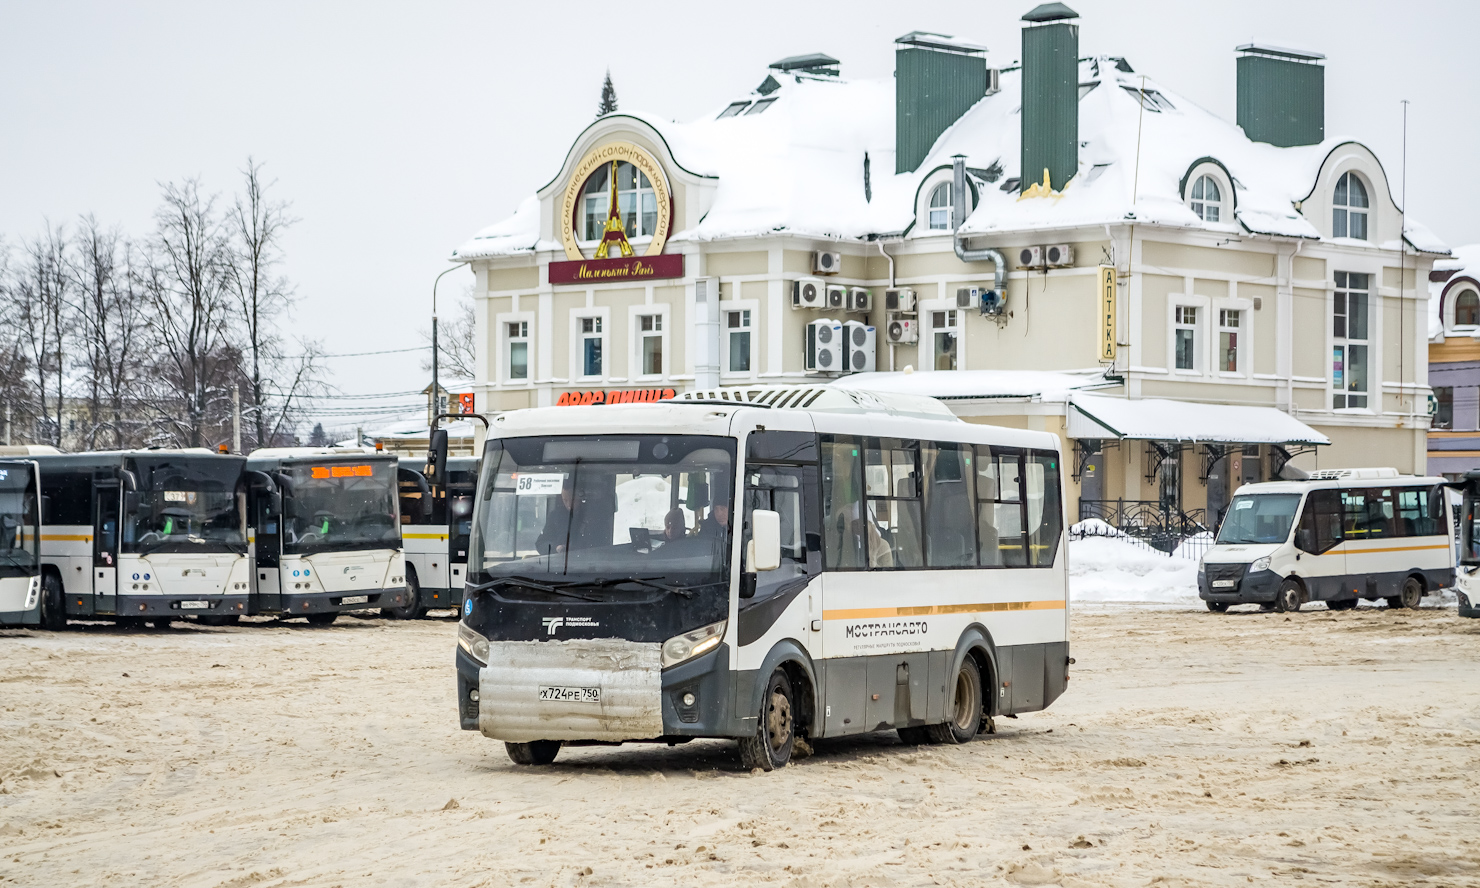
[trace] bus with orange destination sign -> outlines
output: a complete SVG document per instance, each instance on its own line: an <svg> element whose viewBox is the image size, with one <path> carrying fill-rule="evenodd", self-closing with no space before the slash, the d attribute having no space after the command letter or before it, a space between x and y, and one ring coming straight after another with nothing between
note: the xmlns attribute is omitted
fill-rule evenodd
<svg viewBox="0 0 1480 888"><path fill-rule="evenodd" d="M405 607L408 599L397 495L397 461L394 456L360 448L273 448L256 450L247 459L253 535L253 613L304 618L316 626L332 623L340 613Z"/></svg>

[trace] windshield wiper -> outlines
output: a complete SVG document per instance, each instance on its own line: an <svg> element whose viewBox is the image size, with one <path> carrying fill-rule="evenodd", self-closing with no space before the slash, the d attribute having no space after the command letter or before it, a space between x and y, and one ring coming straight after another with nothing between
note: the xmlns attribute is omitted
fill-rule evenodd
<svg viewBox="0 0 1480 888"><path fill-rule="evenodd" d="M679 595L686 598L691 598L696 594L696 590L713 586L727 584L725 580L687 585L673 585L657 582L658 577L624 577L597 581L584 585L588 585L593 588L607 588L626 583L631 583L657 590Z"/></svg>
<svg viewBox="0 0 1480 888"><path fill-rule="evenodd" d="M583 583L567 582L543 582L522 576L507 576L494 579L490 585L495 586L501 584L517 586L584 601L600 603L602 599L584 595L571 591L569 587L588 585Z"/></svg>

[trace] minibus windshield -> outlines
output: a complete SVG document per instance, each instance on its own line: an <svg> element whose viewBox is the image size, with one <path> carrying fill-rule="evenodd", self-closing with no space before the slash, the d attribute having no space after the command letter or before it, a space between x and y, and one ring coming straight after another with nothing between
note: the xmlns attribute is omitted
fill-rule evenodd
<svg viewBox="0 0 1480 888"><path fill-rule="evenodd" d="M177 552L246 552L244 494L239 489L244 460L220 456L142 458L132 461L138 489L124 493L122 552L137 554Z"/></svg>
<svg viewBox="0 0 1480 888"><path fill-rule="evenodd" d="M0 465L0 577L32 575L36 573L38 556L37 511L37 493L30 464L18 465Z"/></svg>
<svg viewBox="0 0 1480 888"><path fill-rule="evenodd" d="M469 569L475 583L514 578L539 581L550 589L579 585L604 589L633 581L686 590L728 580L735 453L734 439L705 436L651 435L606 435L499 439L489 442L484 456L469 548Z"/></svg>
<svg viewBox="0 0 1480 888"><path fill-rule="evenodd" d="M335 461L297 463L284 468L291 482L284 494L284 524L283 551L288 554L304 555L333 550L396 549L401 547L401 532L398 521L397 463L388 459L361 462Z"/></svg>
<svg viewBox="0 0 1480 888"><path fill-rule="evenodd" d="M1260 494L1235 496L1226 513L1217 538L1217 544L1282 544L1287 539L1301 499L1301 494Z"/></svg>

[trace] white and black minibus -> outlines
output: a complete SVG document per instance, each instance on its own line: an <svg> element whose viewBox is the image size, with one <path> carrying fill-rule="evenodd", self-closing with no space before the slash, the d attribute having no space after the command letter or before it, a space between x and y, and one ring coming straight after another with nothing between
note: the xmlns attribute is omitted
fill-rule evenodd
<svg viewBox="0 0 1480 888"><path fill-rule="evenodd" d="M933 399L814 387L763 387L690 393L668 402L521 410L495 417L482 458L469 551L469 576L456 656L461 726L502 741L518 763L549 763L563 744L735 737L746 766L770 770L789 761L796 737L822 738L892 729L906 742L962 742L991 727L993 717L1043 709L1065 690L1069 660L1066 560L1058 439L1051 434L964 423Z"/></svg>
<svg viewBox="0 0 1480 888"><path fill-rule="evenodd" d="M1390 608L1419 608L1423 597L1453 584L1455 572L1449 509L1444 478L1401 476L1393 468L1321 470L1306 480L1257 483L1239 487L1228 507L1214 545L1203 557L1199 571L1199 594L1212 612L1225 612L1231 605L1253 603L1274 611L1298 611L1305 602L1323 601L1331 611L1355 608L1361 600L1384 600Z"/></svg>
<svg viewBox="0 0 1480 888"><path fill-rule="evenodd" d="M234 620L247 612L250 592L243 457L194 448L94 452L32 456L40 471L42 515L40 625L59 629L68 618L109 619L126 625L151 620L157 627L188 616L210 624Z"/></svg>
<svg viewBox="0 0 1480 888"><path fill-rule="evenodd" d="M1459 617L1480 618L1480 531L1476 524L1480 516L1480 470L1471 470L1458 485L1462 492L1460 511L1456 587Z"/></svg>
<svg viewBox="0 0 1480 888"><path fill-rule="evenodd" d="M468 542L472 521L472 507L477 478L477 459L473 457L451 457L446 460L446 485L432 485L426 475L424 459L401 458L398 472L401 529L406 565L407 607L386 610L386 616L405 619L423 616L428 609L460 608L466 572Z"/></svg>
<svg viewBox="0 0 1480 888"><path fill-rule="evenodd" d="M259 449L247 458L252 504L255 599L254 613L306 618L312 624L327 625L343 612L405 606L407 599L396 486L397 462L394 456L358 448L303 448Z"/></svg>
<svg viewBox="0 0 1480 888"><path fill-rule="evenodd" d="M41 622L40 593L40 480L36 464L28 460L0 459L0 625L36 625Z"/></svg>

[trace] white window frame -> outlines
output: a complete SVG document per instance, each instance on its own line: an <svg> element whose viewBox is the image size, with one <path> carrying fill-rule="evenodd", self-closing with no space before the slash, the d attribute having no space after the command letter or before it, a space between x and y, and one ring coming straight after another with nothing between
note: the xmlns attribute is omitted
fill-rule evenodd
<svg viewBox="0 0 1480 888"><path fill-rule="evenodd" d="M938 330L949 330L956 334L956 370L967 369L965 335L966 331L965 312L959 309L953 297L919 301L917 305L917 319L921 337L917 345L917 359L921 365L917 370L935 372L935 335ZM934 313L940 311L955 312L955 325L939 328L934 327ZM942 286L941 292L954 293L957 285L952 282Z"/></svg>
<svg viewBox="0 0 1480 888"><path fill-rule="evenodd" d="M1188 198L1189 206L1202 222L1219 224L1225 221L1223 193L1224 189L1218 178L1207 173L1198 173L1194 179ZM1205 196L1208 185L1212 187L1218 196L1212 200ZM1197 191L1200 185L1204 188L1204 196L1198 196ZM1217 218L1207 218L1209 209Z"/></svg>
<svg viewBox="0 0 1480 888"><path fill-rule="evenodd" d="M734 380L751 379L758 377L759 335L759 300L735 300L719 302L721 377ZM749 371L730 371L730 330L728 326L729 312L746 311L750 312L750 335Z"/></svg>
<svg viewBox="0 0 1480 888"><path fill-rule="evenodd" d="M609 380L615 375L612 363L610 309L602 307L573 309L570 314L570 370L569 377L574 383L595 383ZM589 319L600 319L602 329L598 335L601 342L602 356L602 373L595 375L585 375L584 340L589 337L583 332L582 320Z"/></svg>
<svg viewBox="0 0 1480 888"><path fill-rule="evenodd" d="M1354 169L1342 170L1337 176L1331 190L1331 229L1333 239L1337 237L1371 243L1374 224L1374 190L1371 181L1361 171ZM1336 204L1336 189L1343 179L1349 176L1360 183L1366 195L1367 206L1354 208L1350 202L1350 187L1348 191L1348 204ZM1355 237L1350 235L1352 212L1358 213L1364 217L1364 237ZM1335 214L1340 211L1346 212L1346 233L1339 236L1336 232Z"/></svg>
<svg viewBox="0 0 1480 888"><path fill-rule="evenodd" d="M629 306L629 377L635 381L659 381L666 380L672 375L675 356L671 348L672 336L672 326L669 308L666 304L653 303ZM643 354L642 350L644 334L641 328L641 317L651 315L661 316L661 335L663 355L663 372L659 374L645 374L641 372L643 368Z"/></svg>
<svg viewBox="0 0 1480 888"><path fill-rule="evenodd" d="M534 329L535 325L535 313L526 311L499 313L495 315L497 335L497 368L496 381L501 385L507 387L531 387L536 374ZM522 379L516 379L511 376L511 342L516 341L509 336L509 326L512 322L525 324L525 336L520 340L526 343L526 376Z"/></svg>
<svg viewBox="0 0 1480 888"><path fill-rule="evenodd" d="M926 228L930 231L954 231L954 207L951 193L953 186L953 181L939 182L932 187L927 198L926 217ZM936 194L945 191L945 204L938 208L935 203ZM935 217L937 212L942 212L944 224L937 226Z"/></svg>
<svg viewBox="0 0 1480 888"><path fill-rule="evenodd" d="M1458 324L1458 303L1460 296L1466 293L1474 293L1480 299L1480 288L1466 280L1458 283L1444 298L1444 327L1446 331L1457 331L1471 332L1477 329L1480 325Z"/></svg>
<svg viewBox="0 0 1480 888"><path fill-rule="evenodd" d="M916 221L910 231L911 236L938 236L953 232L959 223L954 217L955 208L953 199L947 217L950 221L950 227L946 229L931 229L930 223L931 200L937 188L942 184L954 187L953 169L943 168L932 173L922 184L917 193ZM965 215L969 217L973 211L971 183L968 179L966 186L966 198Z"/></svg>
<svg viewBox="0 0 1480 888"><path fill-rule="evenodd" d="M638 207L637 235L628 238L630 244L635 247L640 244L645 245L651 241L654 232L645 232L641 230L641 202L643 193L653 194L656 202L656 193L649 179L649 188L641 189L641 183L646 174L638 167L639 177L638 181L639 187L635 190ZM603 238L585 239L586 200L585 185L583 181L578 199L577 218L575 235L579 246L583 248L595 248ZM609 210L610 202L610 184L605 199L603 214ZM622 194L633 194L633 190L618 191L619 209ZM661 208L658 208L654 225L661 216ZM598 172L593 170L587 181ZM609 172L610 164L605 165Z"/></svg>
<svg viewBox="0 0 1480 888"><path fill-rule="evenodd" d="M1208 334L1211 312L1211 300L1202 296L1174 295L1169 298L1167 321L1167 366L1169 373L1182 376L1206 376L1210 367ZM1185 369L1176 367L1176 354L1177 331L1186 327L1177 317L1179 308L1196 308L1196 322L1193 326L1193 368Z"/></svg>
<svg viewBox="0 0 1480 888"><path fill-rule="evenodd" d="M1334 269L1327 302L1325 371L1327 384L1327 407L1335 413L1380 414L1382 389L1380 372L1381 351L1378 346L1381 341L1380 269L1376 271L1369 268L1354 271L1350 269ZM1334 274L1338 271L1345 273L1361 273L1367 276L1367 320L1366 339L1351 339L1349 302L1344 327L1347 336L1337 337L1334 331L1336 293L1350 293L1352 288L1338 288ZM1351 389L1343 388L1340 392L1348 398L1343 407L1335 407L1334 352L1336 347L1343 347L1343 382L1349 377L1351 364L1350 347L1353 343L1366 347L1366 371L1365 390L1359 395L1366 398L1366 406L1350 407Z"/></svg>
<svg viewBox="0 0 1480 888"><path fill-rule="evenodd" d="M1211 336L1209 356L1215 363L1215 375L1222 378L1243 380L1251 378L1254 358L1253 313L1252 300L1235 297L1213 299L1208 317ZM1237 355L1237 369L1233 371L1224 371L1222 359L1222 333L1227 329L1223 325L1223 312L1237 312L1239 316Z"/></svg>

